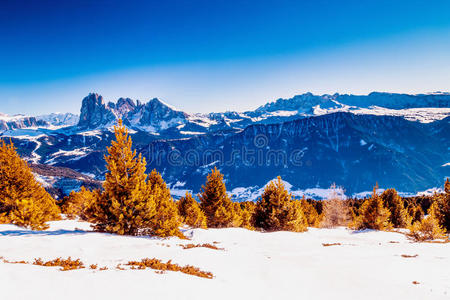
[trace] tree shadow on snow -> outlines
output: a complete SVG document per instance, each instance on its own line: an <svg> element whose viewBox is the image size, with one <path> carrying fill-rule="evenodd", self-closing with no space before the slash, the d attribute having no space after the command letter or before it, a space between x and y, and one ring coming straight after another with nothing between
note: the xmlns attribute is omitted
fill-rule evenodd
<svg viewBox="0 0 450 300"><path fill-rule="evenodd" d="M44 231L22 230L12 230L0 231L0 236L22 236L27 235L46 236L54 236L70 234L80 235L84 234L93 233L89 231L77 230L69 230L59 229L61 230L49 231Z"/></svg>

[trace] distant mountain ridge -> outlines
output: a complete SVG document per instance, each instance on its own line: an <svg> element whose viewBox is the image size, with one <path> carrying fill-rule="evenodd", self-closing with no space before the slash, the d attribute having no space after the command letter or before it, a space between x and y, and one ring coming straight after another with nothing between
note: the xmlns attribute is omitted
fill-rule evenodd
<svg viewBox="0 0 450 300"><path fill-rule="evenodd" d="M93 93L83 99L79 116L72 114L52 114L36 117L0 115L0 137L12 138L21 155L33 163L71 169L97 180L102 180L105 170L104 154L114 135L111 128L120 117L130 130L134 147L148 159L148 169L155 168L161 172L174 192L184 190L197 191L211 167L217 166L225 175L228 187L236 191L258 191L270 180L280 175L296 190L328 188L333 181L341 185L351 194L366 192L377 181L383 186L396 188L403 192L415 192L439 186L444 177L450 175L450 93L440 93L415 95L380 93L372 93L366 96L344 95L315 95L308 93L268 103L252 111L200 114L183 112L156 98L144 102L127 98L120 98L115 102L106 102L101 95ZM51 185L78 187L83 183L74 178L62 178L57 180L42 176ZM300 165L285 163L273 164L283 153L289 155L295 154L300 161ZM265 161L257 163L248 160L243 150L263 155ZM175 158L181 156L184 160L179 164Z"/></svg>

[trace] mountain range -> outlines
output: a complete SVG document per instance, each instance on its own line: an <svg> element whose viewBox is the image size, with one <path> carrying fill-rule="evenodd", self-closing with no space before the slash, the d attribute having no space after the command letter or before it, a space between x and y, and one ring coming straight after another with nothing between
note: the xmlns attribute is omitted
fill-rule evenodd
<svg viewBox="0 0 450 300"><path fill-rule="evenodd" d="M269 181L280 174L293 191L317 190L324 189L335 183L345 188L348 195L352 195L367 191L377 182L384 188L393 187L404 193L413 193L441 185L444 177L450 175L450 93L439 93L412 95L374 92L368 95L315 95L308 93L268 103L252 111L201 114L183 112L156 98L143 102L122 97L115 102L106 102L101 95L93 93L82 99L80 115L57 113L34 117L20 115L12 116L0 114L0 137L11 138L21 155L36 166L52 166L39 178L52 187L58 181L62 195L88 182L84 176L101 181L106 170L103 155L113 136L112 127L120 118L129 129L136 149L147 158L148 168L158 169L177 195L185 190L198 191L210 169L216 165L224 174L227 186L240 200L259 190ZM71 185L63 184L66 172L51 173L56 167L77 172L83 180L73 184L75 176L71 173Z"/></svg>

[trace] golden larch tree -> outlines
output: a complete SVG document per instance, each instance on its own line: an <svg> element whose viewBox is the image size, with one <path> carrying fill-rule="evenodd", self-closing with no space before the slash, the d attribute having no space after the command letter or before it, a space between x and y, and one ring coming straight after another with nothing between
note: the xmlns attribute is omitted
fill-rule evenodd
<svg viewBox="0 0 450 300"><path fill-rule="evenodd" d="M153 170L149 176L148 182L153 193L154 191L155 199L155 204L156 210L155 215L152 219L151 229L150 233L161 237L176 236L181 238L185 238L179 229L180 225L180 215L179 217L177 206L172 197L170 191L162 177L156 170Z"/></svg>
<svg viewBox="0 0 450 300"><path fill-rule="evenodd" d="M186 192L185 196L180 198L181 199L177 202L178 212L182 219L182 223L194 228L207 228L206 221L206 217L200 207L198 203L189 192Z"/></svg>
<svg viewBox="0 0 450 300"><path fill-rule="evenodd" d="M389 209L390 213L389 221L393 226L395 228L406 228L411 224L412 216L409 215L407 210L401 197L400 197L395 189L387 189L380 196L382 199L386 208Z"/></svg>
<svg viewBox="0 0 450 300"><path fill-rule="evenodd" d="M392 225L389 221L390 216L390 212L385 206L382 198L377 194L378 184L373 189L372 196L368 199L364 201L359 210L359 214L354 221L351 227L355 229L365 229L386 230L391 229Z"/></svg>
<svg viewBox="0 0 450 300"><path fill-rule="evenodd" d="M429 214L433 216L438 222L441 227L450 234L450 181L447 177L444 187L444 194L435 194L433 197L433 201L431 206L429 210Z"/></svg>
<svg viewBox="0 0 450 300"><path fill-rule="evenodd" d="M153 191L147 182L146 165L145 159L140 156L136 157L136 151L132 151L132 141L128 134L128 131L120 119L119 125L114 127L116 140L112 142L111 146L107 148L109 154L105 156L108 171L103 184L104 191L99 195L90 208L90 214L89 219L93 223L96 230L126 235L131 235L146 234L151 231L152 221L156 213L155 202L155 194L160 191Z"/></svg>
<svg viewBox="0 0 450 300"><path fill-rule="evenodd" d="M36 180L27 163L20 157L12 143L6 144L4 140L0 140L0 223L9 223L37 230L42 230L48 228L47 221L60 219L60 211L54 200Z"/></svg>
<svg viewBox="0 0 450 300"><path fill-rule="evenodd" d="M217 168L215 167L207 177L206 183L202 186L202 190L199 196L200 202L200 206L207 219L207 225L209 228L232 227L235 214L235 210L229 196L227 194L225 184L223 180L223 176Z"/></svg>
<svg viewBox="0 0 450 300"><path fill-rule="evenodd" d="M301 201L293 201L290 193L286 190L280 176L276 181L271 181L266 187L261 197L257 202L254 216L255 227L263 229L267 231L280 231L282 230L300 232L307 230L307 222L302 209Z"/></svg>

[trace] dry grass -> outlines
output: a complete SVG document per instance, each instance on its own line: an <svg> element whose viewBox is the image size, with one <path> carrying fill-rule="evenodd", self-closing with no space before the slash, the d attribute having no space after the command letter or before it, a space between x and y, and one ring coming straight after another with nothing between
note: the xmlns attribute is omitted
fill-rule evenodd
<svg viewBox="0 0 450 300"><path fill-rule="evenodd" d="M417 281L414 281L412 283L415 285L421 284Z"/></svg>
<svg viewBox="0 0 450 300"><path fill-rule="evenodd" d="M173 271L204 278L212 279L214 275L210 272L203 271L196 267L190 266L181 266L174 264L169 260L167 263L163 263L161 260L153 258L146 258L139 261L131 261L126 264L132 268L130 269L137 269L142 270L148 268L160 271L159 273L167 271Z"/></svg>
<svg viewBox="0 0 450 300"><path fill-rule="evenodd" d="M414 258L418 257L418 254L414 255L412 255L402 254L401 257L406 258Z"/></svg>
<svg viewBox="0 0 450 300"><path fill-rule="evenodd" d="M340 243L323 243L321 244L325 247L334 246L339 246L343 244Z"/></svg>
<svg viewBox="0 0 450 300"><path fill-rule="evenodd" d="M60 271L67 271L72 270L81 269L85 268L83 263L79 259L73 260L70 257L66 259L58 258L57 258L53 260L45 262L40 258L35 259L33 263L33 265L43 266L48 267L55 267L57 266L61 267Z"/></svg>
<svg viewBox="0 0 450 300"><path fill-rule="evenodd" d="M96 264L91 264L90 267L90 269L94 270L98 268L98 265Z"/></svg>
<svg viewBox="0 0 450 300"><path fill-rule="evenodd" d="M188 244L184 245L180 244L179 246L180 246L185 250L191 249L194 248L207 248L215 250L224 250L224 248L220 248L214 245L206 243L202 244Z"/></svg>

